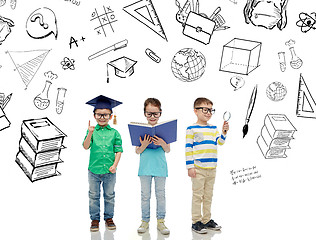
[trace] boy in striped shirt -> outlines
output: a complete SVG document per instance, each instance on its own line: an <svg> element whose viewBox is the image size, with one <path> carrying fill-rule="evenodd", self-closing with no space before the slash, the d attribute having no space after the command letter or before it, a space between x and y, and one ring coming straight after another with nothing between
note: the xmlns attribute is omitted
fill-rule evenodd
<svg viewBox="0 0 316 240"><path fill-rule="evenodd" d="M211 206L213 191L213 187L216 175L217 155L217 145L223 145L226 139L226 135L229 128L228 122L224 121L222 129L222 134L220 134L216 126L207 123L216 110L212 108L213 102L206 98L197 98L194 103L194 112L197 117L197 122L186 129L186 167L188 170L188 174L192 181L192 189L193 193L192 200L192 230L193 230L199 233L207 233L206 229L219 230L221 227L216 224L211 218ZM201 206L202 204L203 216L201 213Z"/></svg>

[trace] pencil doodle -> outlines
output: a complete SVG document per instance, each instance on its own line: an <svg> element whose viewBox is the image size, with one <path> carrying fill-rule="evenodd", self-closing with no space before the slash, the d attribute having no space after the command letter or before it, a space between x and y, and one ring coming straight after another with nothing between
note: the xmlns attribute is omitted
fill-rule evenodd
<svg viewBox="0 0 316 240"><path fill-rule="evenodd" d="M263 27L267 29L273 29L276 25L279 30L283 30L287 24L287 6L288 0L272 0L268 1L264 0L248 0L244 8L244 15L245 21L248 25L250 23L255 26Z"/></svg>
<svg viewBox="0 0 316 240"><path fill-rule="evenodd" d="M45 38L53 34L56 40L58 35L57 20L54 11L49 8L43 7L44 8L39 8L32 12L29 16L26 22L26 30L29 36L35 39L40 39Z"/></svg>
<svg viewBox="0 0 316 240"><path fill-rule="evenodd" d="M161 37L167 41L167 38L159 19L158 15L151 0L139 0L123 8L124 11L133 17L137 20L145 25L160 36Z"/></svg>
<svg viewBox="0 0 316 240"><path fill-rule="evenodd" d="M44 88L41 93L36 96L33 101L35 106L39 109L42 110L46 109L50 104L50 101L48 95L49 89L52 83L52 79L53 80L58 78L58 76L50 71L44 73L46 80Z"/></svg>
<svg viewBox="0 0 316 240"><path fill-rule="evenodd" d="M61 61L60 65L61 64L63 69L65 70L69 69L71 70L75 70L75 68L74 64L75 60L73 59L67 58L69 57L63 57L65 58Z"/></svg>
<svg viewBox="0 0 316 240"><path fill-rule="evenodd" d="M185 82L190 82L194 81L198 79L204 74L206 66L206 60L203 54L200 52L191 48L184 48L177 52L174 56L171 63L171 69L175 77Z"/></svg>
<svg viewBox="0 0 316 240"><path fill-rule="evenodd" d="M113 60L108 63L107 64L107 83L109 83L109 75L108 66L112 66L114 69L116 77L117 76L121 78L125 78L131 76L134 72L134 65L138 62L127 57L124 56L117 59Z"/></svg>
<svg viewBox="0 0 316 240"><path fill-rule="evenodd" d="M261 50L262 43L260 42L242 39L235 38L223 46L221 61L219 70L222 71L234 73L239 74L247 75L254 70L259 66L259 62Z"/></svg>
<svg viewBox="0 0 316 240"><path fill-rule="evenodd" d="M210 44L211 37L214 31L225 30L229 28L228 26L224 26L226 20L218 13L222 10L218 6L214 11L209 17L204 13L200 13L199 1L197 0L194 5L194 1L187 0L182 8L180 4L177 0L175 2L178 9L176 16L177 21L182 24L183 28L183 34L202 43L206 44Z"/></svg>
<svg viewBox="0 0 316 240"><path fill-rule="evenodd" d="M300 27L301 32L305 33L312 29L316 29L315 25L316 21L316 13L314 12L313 12L310 14L304 13L306 12L301 12L299 15L299 19L296 23L297 26Z"/></svg>
<svg viewBox="0 0 316 240"><path fill-rule="evenodd" d="M96 27L94 27L95 32L96 30L97 35L102 35L101 30L106 38L107 35L106 32L106 26L109 27L114 33L113 23L117 21L116 16L110 6L107 7L103 6L103 9L104 13L100 14L98 12L96 8L94 10L91 15L90 23L91 22L96 23Z"/></svg>
<svg viewBox="0 0 316 240"><path fill-rule="evenodd" d="M63 88L58 88L57 91L58 91L56 101L56 110L57 114L61 114L63 110L64 105L64 101L67 89Z"/></svg>
<svg viewBox="0 0 316 240"><path fill-rule="evenodd" d="M280 69L283 73L286 69L286 65L285 52L278 52L279 63Z"/></svg>
<svg viewBox="0 0 316 240"><path fill-rule="evenodd" d="M31 182L44 179L51 177L61 175L57 170L57 165L63 162L60 158L61 149L64 149L63 142L66 135L46 117L45 118L24 120L21 126L21 137L19 143L19 150L16 156L16 162Z"/></svg>
<svg viewBox="0 0 316 240"><path fill-rule="evenodd" d="M69 43L70 49L72 48L72 44L75 44L77 48L78 46L78 41L80 41L71 36ZM83 41L84 42L86 38L85 38L82 36L80 40L81 41Z"/></svg>
<svg viewBox="0 0 316 240"><path fill-rule="evenodd" d="M3 43L11 32L11 27L13 27L15 26L14 23L11 19L6 18L2 16L0 16L0 46Z"/></svg>
<svg viewBox="0 0 316 240"><path fill-rule="evenodd" d="M279 158L286 158L287 156L285 153L287 149L290 149L289 143L293 138L294 133L297 131L285 114L267 114L264 120L264 124L262 128L259 136L257 139L257 143L263 155L266 159Z"/></svg>
<svg viewBox="0 0 316 240"><path fill-rule="evenodd" d="M4 93L0 93L0 131L1 131L9 127L11 123L10 122L6 116L6 115L3 110L7 105L11 99L12 97L12 93L7 96L6 97Z"/></svg>
<svg viewBox="0 0 316 240"><path fill-rule="evenodd" d="M8 51L6 52L10 57L15 66L15 70L17 70L22 80L26 87L25 90L26 90L29 84L32 80L45 59L50 50L32 50L30 51Z"/></svg>
<svg viewBox="0 0 316 240"><path fill-rule="evenodd" d="M297 117L311 118L315 118L316 120L316 103L313 97L310 92L308 87L301 73L300 76L298 91L297 105L296 112Z"/></svg>
<svg viewBox="0 0 316 240"><path fill-rule="evenodd" d="M156 53L151 50L152 49L147 48L145 51L146 55L153 61L157 63L158 63L162 60L161 59L159 56L158 57Z"/></svg>
<svg viewBox="0 0 316 240"><path fill-rule="evenodd" d="M93 59L103 55L109 52L118 50L122 48L127 47L128 41L126 38L125 40L123 40L101 50L93 54L88 57L88 60L93 60Z"/></svg>
<svg viewBox="0 0 316 240"><path fill-rule="evenodd" d="M269 84L266 90L266 94L269 99L276 102L276 101L280 101L284 99L287 93L287 89L286 88L282 83L278 82L271 82L273 83Z"/></svg>
<svg viewBox="0 0 316 240"><path fill-rule="evenodd" d="M252 93L249 103L248 107L245 121L245 125L244 125L242 130L243 134L243 138L245 137L248 132L248 124L250 120L251 115L253 111L256 99L257 93L257 85L256 85L253 90Z"/></svg>
<svg viewBox="0 0 316 240"><path fill-rule="evenodd" d="M80 4L80 1L72 0L63 0L69 2L77 6L81 5Z"/></svg>
<svg viewBox="0 0 316 240"><path fill-rule="evenodd" d="M230 81L231 85L234 87L234 91L238 90L239 89L244 86L245 82L243 78L240 76L235 76L231 78Z"/></svg>

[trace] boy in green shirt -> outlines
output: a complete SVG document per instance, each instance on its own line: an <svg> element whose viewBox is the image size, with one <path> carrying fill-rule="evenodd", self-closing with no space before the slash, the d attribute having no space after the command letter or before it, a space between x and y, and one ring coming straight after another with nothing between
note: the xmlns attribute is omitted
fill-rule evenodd
<svg viewBox="0 0 316 240"><path fill-rule="evenodd" d="M89 210L91 222L90 231L99 231L100 211L100 184L102 183L104 198L104 218L107 228L111 230L117 229L113 221L114 209L114 203L115 195L114 188L116 180L116 169L123 151L121 137L118 131L111 127L108 123L110 119L112 119L112 109L122 103L102 95L101 95L85 103L94 106L94 117L97 123L97 126L91 126L89 121L88 129L83 144L84 149L90 149L90 156L88 172L89 182Z"/></svg>

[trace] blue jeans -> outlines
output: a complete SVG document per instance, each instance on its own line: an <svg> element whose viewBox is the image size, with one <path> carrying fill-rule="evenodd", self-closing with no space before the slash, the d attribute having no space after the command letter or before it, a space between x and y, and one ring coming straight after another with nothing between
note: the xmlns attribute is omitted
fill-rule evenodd
<svg viewBox="0 0 316 240"><path fill-rule="evenodd" d="M113 218L114 212L114 205L115 195L114 188L116 181L116 173L112 174L113 173L101 174L95 174L88 170L89 190L89 211L91 220L100 220L100 184L102 183L103 190L104 204L104 220L109 218Z"/></svg>
<svg viewBox="0 0 316 240"><path fill-rule="evenodd" d="M166 177L148 176L140 176L141 186L141 198L142 220L148 222L149 222L150 218L150 208L151 188L152 178L154 178L155 184L155 192L157 204L156 215L157 219L164 219L165 217L166 212L165 201L165 187Z"/></svg>

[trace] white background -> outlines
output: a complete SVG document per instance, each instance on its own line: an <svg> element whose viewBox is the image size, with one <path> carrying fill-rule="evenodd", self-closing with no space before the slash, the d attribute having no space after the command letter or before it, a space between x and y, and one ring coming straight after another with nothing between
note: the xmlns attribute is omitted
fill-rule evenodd
<svg viewBox="0 0 316 240"><path fill-rule="evenodd" d="M169 175L166 186L167 209L166 224L171 230L170 239L306 239L315 239L314 225L316 212L314 188L315 154L315 119L299 118L295 115L299 77L301 72L311 92L316 97L315 64L315 30L302 34L296 24L300 12L310 13L316 10L315 1L301 0L288 0L288 24L282 32L277 29L270 30L246 24L243 15L243 8L246 1L239 0L237 5L228 0L214 1L200 0L200 11L210 16L217 6L222 6L221 14L231 29L215 32L209 45L205 45L183 35L181 25L175 19L177 8L173 0L152 0L168 39L168 42L123 11L123 7L134 2L129 0L81 1L79 7L67 1L31 0L17 2L17 8L13 11L8 4L0 8L0 15L12 19L15 24L10 35L0 47L0 92L14 95L4 110L12 126L0 132L1 239L165 239L156 230L154 193L153 193L150 231L141 236L136 231L141 221L140 198L140 183L137 175L139 159L131 145L127 125L131 121L145 121L143 114L143 101L149 97L157 97L162 103L163 114L160 121L178 118L178 142L171 144L171 151L167 156ZM81 147L89 121L94 122L92 108L84 103L101 94L122 101L123 105L117 107L118 125L114 126L122 135L124 152L117 170L115 221L118 229L114 232L106 231L102 221L100 233L90 234L89 227L87 170L90 153ZM212 218L223 227L221 233L198 235L191 232L191 183L185 168L184 148L186 127L196 121L192 108L194 100L202 95L213 100L216 111L210 122L221 127L223 112L231 111L230 129L225 145L219 148L219 159L212 208ZM22 120L47 117L68 135L64 143L67 147L60 155L64 163L58 165L59 176L31 183L15 162ZM235 37L262 42L262 48L259 67L247 76L243 76L247 84L235 92L229 81L234 74L219 71L222 47ZM267 113L281 113L288 117L297 130L287 152L288 157L281 159L264 159L256 142ZM182 82L174 77L170 66L174 54L182 48L193 48L203 53L206 59L206 71L199 80L190 83ZM22 81L6 51L26 51L38 49L52 49L26 91ZM58 36L57 40L52 36L40 40L31 38L26 34L25 25L28 16L39 7L50 7L57 16ZM115 76L112 67L110 83L106 84L106 63L123 55L137 61L134 74L130 78L122 79ZM97 34L90 19L95 8L101 12L103 5L112 7L118 21L113 24L114 33L106 27L107 37ZM38 110L33 103L34 97L43 90L45 82L44 73L50 70L59 76L50 87L51 106L45 110ZM230 170L256 166L262 177L243 184L233 185ZM283 101L275 102L268 99L265 92L268 85L275 81L283 83L289 91ZM258 83L258 93L247 136L243 140L242 130L252 89ZM93 53L124 39L128 39L128 47L88 61L88 56ZM284 42L294 38L296 54L305 62L298 71L289 67L290 53ZM67 88L64 110L60 116L55 111L55 101L58 87ZM280 71L277 54L280 50L286 53L287 69L284 73ZM63 70L60 63L65 56L75 60L75 70ZM145 53L145 48L151 48L163 60L158 64L150 60ZM69 42L71 36L77 39L86 38L84 42L80 41L70 49ZM180 0L182 6L186 1Z"/></svg>

